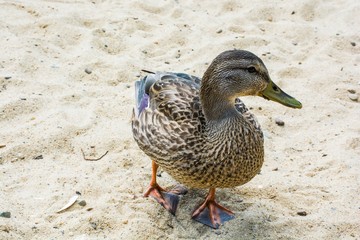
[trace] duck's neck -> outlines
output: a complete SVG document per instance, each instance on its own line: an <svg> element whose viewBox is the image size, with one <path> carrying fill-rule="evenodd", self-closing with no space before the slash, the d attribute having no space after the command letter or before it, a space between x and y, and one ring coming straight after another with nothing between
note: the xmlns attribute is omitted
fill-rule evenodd
<svg viewBox="0 0 360 240"><path fill-rule="evenodd" d="M211 79L208 79L204 76L200 90L200 98L203 110L205 116L208 121L220 121L227 118L237 117L239 114L235 108L233 99L228 96L217 89L217 85L211 84Z"/></svg>

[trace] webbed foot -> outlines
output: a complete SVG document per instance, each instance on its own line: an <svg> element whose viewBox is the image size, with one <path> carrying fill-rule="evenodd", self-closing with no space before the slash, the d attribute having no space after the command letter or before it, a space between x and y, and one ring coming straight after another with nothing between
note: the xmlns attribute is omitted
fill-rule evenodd
<svg viewBox="0 0 360 240"><path fill-rule="evenodd" d="M187 189L181 185L177 185L171 190L167 192L157 184L156 179L156 174L158 166L155 161L152 161L152 177L150 183L150 185L144 194L144 197L152 196L156 201L166 209L172 214L175 215L178 205L180 199L179 195L183 195L187 193Z"/></svg>
<svg viewBox="0 0 360 240"><path fill-rule="evenodd" d="M194 212L192 216L193 219L197 221L215 229L218 229L221 224L234 218L235 217L233 212L222 206L218 204L215 200L215 188L211 188L208 195L205 200Z"/></svg>
<svg viewBox="0 0 360 240"><path fill-rule="evenodd" d="M153 197L156 201L166 209L172 214L175 215L178 205L180 198L179 196L173 193L164 191L158 184L153 185L155 186L150 186L146 192L144 193L144 197L148 197L149 196Z"/></svg>

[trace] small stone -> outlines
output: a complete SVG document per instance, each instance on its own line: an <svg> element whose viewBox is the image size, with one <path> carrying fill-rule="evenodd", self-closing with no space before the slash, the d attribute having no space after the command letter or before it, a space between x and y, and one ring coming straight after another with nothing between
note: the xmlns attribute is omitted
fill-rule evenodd
<svg viewBox="0 0 360 240"><path fill-rule="evenodd" d="M347 91L352 94L355 94L357 92L353 89L348 89Z"/></svg>
<svg viewBox="0 0 360 240"><path fill-rule="evenodd" d="M307 212L305 211L300 211L296 213L300 216L307 216Z"/></svg>
<svg viewBox="0 0 360 240"><path fill-rule="evenodd" d="M278 171L278 170L277 166L276 168L272 169L272 171Z"/></svg>
<svg viewBox="0 0 360 240"><path fill-rule="evenodd" d="M8 80L12 78L11 76L6 76L4 77L6 81L7 80Z"/></svg>
<svg viewBox="0 0 360 240"><path fill-rule="evenodd" d="M97 229L98 225L98 224L94 222L90 222L91 227L95 230Z"/></svg>
<svg viewBox="0 0 360 240"><path fill-rule="evenodd" d="M221 34L223 30L221 29L219 29L219 31L218 29L216 33L220 34L220 32Z"/></svg>
<svg viewBox="0 0 360 240"><path fill-rule="evenodd" d="M166 64L170 64L171 63L167 61L163 62Z"/></svg>
<svg viewBox="0 0 360 240"><path fill-rule="evenodd" d="M125 220L121 223L125 224L128 224L128 220Z"/></svg>
<svg viewBox="0 0 360 240"><path fill-rule="evenodd" d="M38 160L43 159L43 155L39 155L33 158L36 160Z"/></svg>
<svg viewBox="0 0 360 240"><path fill-rule="evenodd" d="M358 95L357 94L349 93L348 96L352 101L358 101Z"/></svg>
<svg viewBox="0 0 360 240"><path fill-rule="evenodd" d="M291 15L293 15L297 12L294 11L292 11Z"/></svg>
<svg viewBox="0 0 360 240"><path fill-rule="evenodd" d="M0 215L0 217L9 218L11 217L11 213L9 212L1 212Z"/></svg>
<svg viewBox="0 0 360 240"><path fill-rule="evenodd" d="M284 121L278 118L277 119L276 117L275 122L278 126L284 126L285 125Z"/></svg>
<svg viewBox="0 0 360 240"><path fill-rule="evenodd" d="M85 200L83 200L77 203L81 206L86 206L86 204L87 204Z"/></svg>
<svg viewBox="0 0 360 240"><path fill-rule="evenodd" d="M92 70L88 68L86 68L85 71L85 73L90 74L92 73Z"/></svg>
<svg viewBox="0 0 360 240"><path fill-rule="evenodd" d="M36 223L36 225L43 221L43 219L41 218L35 218L33 221L35 225Z"/></svg>
<svg viewBox="0 0 360 240"><path fill-rule="evenodd" d="M355 42L351 42L351 45L355 47L356 45L356 43Z"/></svg>

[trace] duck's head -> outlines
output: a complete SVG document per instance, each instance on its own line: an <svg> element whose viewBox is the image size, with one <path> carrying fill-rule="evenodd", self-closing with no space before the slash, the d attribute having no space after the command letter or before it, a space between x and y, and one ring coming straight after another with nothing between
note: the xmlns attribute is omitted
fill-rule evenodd
<svg viewBox="0 0 360 240"><path fill-rule="evenodd" d="M240 50L230 50L222 53L215 58L205 73L203 78L204 90L208 94L218 95L219 94L226 98L232 103L236 97L250 95L260 96L269 100L275 101L289 107L296 108L301 108L302 104L294 98L290 96L283 91L272 81L266 68L262 60L251 52Z"/></svg>

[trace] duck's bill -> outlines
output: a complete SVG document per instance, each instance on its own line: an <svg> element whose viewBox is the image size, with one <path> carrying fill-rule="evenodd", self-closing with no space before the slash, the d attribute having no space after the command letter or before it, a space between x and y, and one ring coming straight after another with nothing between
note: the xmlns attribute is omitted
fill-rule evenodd
<svg viewBox="0 0 360 240"><path fill-rule="evenodd" d="M271 81L270 81L266 89L258 94L266 99L274 101L282 104L288 107L295 108L302 108L302 104L297 100L294 98L290 96L279 88L276 84Z"/></svg>

